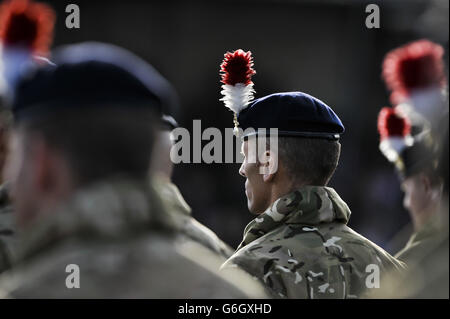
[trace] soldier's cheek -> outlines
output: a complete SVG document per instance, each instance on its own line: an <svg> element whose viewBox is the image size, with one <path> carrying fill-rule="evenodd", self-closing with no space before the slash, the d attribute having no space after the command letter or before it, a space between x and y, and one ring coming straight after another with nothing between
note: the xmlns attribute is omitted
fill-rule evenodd
<svg viewBox="0 0 450 319"><path fill-rule="evenodd" d="M248 178L245 183L245 194L248 199L250 199L251 194L250 189Z"/></svg>
<svg viewBox="0 0 450 319"><path fill-rule="evenodd" d="M248 200L248 202L251 202L252 196L251 192L247 189L245 191L246 196Z"/></svg>
<svg viewBox="0 0 450 319"><path fill-rule="evenodd" d="M409 197L406 195L405 194L403 201L403 205L405 209L409 209L410 203Z"/></svg>

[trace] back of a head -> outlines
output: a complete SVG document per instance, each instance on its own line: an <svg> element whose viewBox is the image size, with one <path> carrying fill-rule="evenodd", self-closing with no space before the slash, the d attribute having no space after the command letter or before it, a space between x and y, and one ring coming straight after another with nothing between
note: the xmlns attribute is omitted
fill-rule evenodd
<svg viewBox="0 0 450 319"><path fill-rule="evenodd" d="M153 127L155 116L147 110L136 110L129 112L120 109L102 110L89 110L84 112L74 111L58 112L42 119L35 119L24 122L19 128L24 132L28 143L33 143L32 139L37 135L42 138L49 147L60 153L67 162L71 172L72 183L76 186L81 186L116 175L121 175L131 178L142 178L146 176L155 134Z"/></svg>
<svg viewBox="0 0 450 319"><path fill-rule="evenodd" d="M30 139L37 134L52 148L58 151L67 160L75 186L83 185L115 175L124 175L135 178L144 178L147 173L153 144L155 123L161 116L161 110L169 104L173 91L167 81L147 63L123 49L110 45L98 43L84 43L61 48L52 56L56 66L46 66L35 70L19 83L15 91L12 106L15 127L22 130Z"/></svg>
<svg viewBox="0 0 450 319"><path fill-rule="evenodd" d="M333 140L313 138L287 137L280 137L278 141L278 149L280 164L284 165L293 183L301 185L326 186L332 177L337 167L339 160L341 148L341 144L337 140Z"/></svg>

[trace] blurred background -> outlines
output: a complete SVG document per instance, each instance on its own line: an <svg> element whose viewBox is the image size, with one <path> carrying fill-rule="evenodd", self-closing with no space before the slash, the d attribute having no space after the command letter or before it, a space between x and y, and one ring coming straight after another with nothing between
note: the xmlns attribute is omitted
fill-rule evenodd
<svg viewBox="0 0 450 319"><path fill-rule="evenodd" d="M394 254L405 243L410 233L408 226L409 216L402 206L402 195L396 173L378 149L377 115L381 107L389 105L388 95L380 76L383 57L390 49L413 40L427 38L443 45L446 51L445 61L448 75L449 0L368 1L352 0L303 0L189 1L92 1L82 0L72 1L55 0L46 2L53 6L58 14L54 46L83 41L104 41L125 47L151 63L172 83L178 92L181 105L175 116L180 125L192 132L192 120L201 119L202 129L215 126L222 131L233 126L232 115L220 101L219 66L225 52L240 48L253 51L256 73L253 79L258 97L281 91L302 91L322 99L337 112L346 127L346 132L341 139L342 149L340 164L330 186L335 188L353 211L349 226ZM254 217L248 212L244 190L244 179L238 174L239 164L180 164L175 167L174 180L192 208L194 217L209 227L234 248L240 243L245 225ZM79 5L81 13L81 29L67 29L65 25L65 7L72 2ZM373 3L379 5L381 20L380 29L367 29L365 25L367 5ZM402 228L403 234L392 240Z"/></svg>

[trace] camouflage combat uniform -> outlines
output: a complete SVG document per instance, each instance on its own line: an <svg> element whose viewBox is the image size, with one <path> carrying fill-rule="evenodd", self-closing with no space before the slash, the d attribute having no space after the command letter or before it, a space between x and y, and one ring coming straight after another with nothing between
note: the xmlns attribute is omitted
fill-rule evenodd
<svg viewBox="0 0 450 319"><path fill-rule="evenodd" d="M217 272L221 262L207 249L195 242L186 240L182 251L176 245L177 232L169 215L160 208L158 197L149 188L147 181L137 181L116 180L97 184L76 193L71 200L57 211L47 214L24 231L18 244L18 261L13 269L2 274L0 281L0 296L16 298L233 298L266 297L260 284L243 272L224 274ZM72 264L77 265L79 269L80 287L68 289L66 285L66 280L70 274L65 268ZM240 289L235 283L240 282Z"/></svg>
<svg viewBox="0 0 450 319"><path fill-rule="evenodd" d="M413 234L405 248L397 254L399 259L406 262L408 266L407 271L400 276L396 273L392 273L385 277L384 281L381 285L381 289L373 292L369 297L374 298L441 298L449 299L449 249L448 208L444 208L441 215L442 219L438 224L432 220L428 223L419 231Z"/></svg>
<svg viewBox="0 0 450 319"><path fill-rule="evenodd" d="M440 233L440 229L435 220L432 218L419 230L412 234L404 248L403 248L394 256L398 259L408 264L414 264L421 260L426 253L435 246L437 241L439 241Z"/></svg>
<svg viewBox="0 0 450 319"><path fill-rule="evenodd" d="M10 200L8 193L8 187L6 183L0 186L0 273L11 267L11 261L14 249L14 225L13 212Z"/></svg>
<svg viewBox="0 0 450 319"><path fill-rule="evenodd" d="M180 233L184 234L193 240L199 243L226 259L232 255L234 251L228 245L218 238L216 234L208 228L200 223L191 216L191 209L185 201L176 185L161 178L154 178L152 182L153 186L162 199L165 210L171 214Z"/></svg>
<svg viewBox="0 0 450 319"><path fill-rule="evenodd" d="M275 293L281 297L296 298L360 298L366 289L367 266L373 264L378 266L381 276L387 271L393 269L402 270L404 265L372 242L355 232L346 225L351 213L348 207L333 189L326 187L306 186L278 199L262 214L249 223L244 232L244 239L233 256L223 265L224 269L235 264L261 280Z"/></svg>

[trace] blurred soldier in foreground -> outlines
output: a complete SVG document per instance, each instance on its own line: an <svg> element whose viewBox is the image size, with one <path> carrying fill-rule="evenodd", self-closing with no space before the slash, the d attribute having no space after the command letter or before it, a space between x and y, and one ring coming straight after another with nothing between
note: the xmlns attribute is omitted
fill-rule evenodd
<svg viewBox="0 0 450 319"><path fill-rule="evenodd" d="M402 277L395 274L387 277L380 290L372 297L423 298L449 298L449 258L448 181L448 104L443 59L444 50L441 46L424 39L407 44L388 53L383 63L383 75L388 88L392 90L391 101L395 107L396 117L404 117L413 126L418 126L425 131L415 145L404 146L404 134L397 145L403 152L397 147L394 155L396 166L408 175L407 170L423 167L410 182L405 178L406 204L409 203L416 231L398 257L408 262L408 271ZM437 153L430 145L429 139L437 146ZM439 160L436 169L434 157Z"/></svg>
<svg viewBox="0 0 450 319"><path fill-rule="evenodd" d="M376 280L392 269L403 270L403 264L376 245L346 226L351 214L350 210L334 189L326 186L336 169L340 153L339 137L345 131L342 123L333 110L320 100L302 92L277 93L250 102L253 89L250 78L253 72L250 52L238 51L227 53L222 68L223 93L226 106L235 112L235 127L242 127L244 161L239 172L246 179L245 186L249 210L258 216L245 227L243 240L234 255L224 264L224 268L236 265L259 278L278 296L292 298L358 298L368 288L376 288ZM265 140L270 128L277 128L277 133L273 133Z"/></svg>
<svg viewBox="0 0 450 319"><path fill-rule="evenodd" d="M10 121L10 111L3 106L10 98L8 89L15 84L18 75L25 64L52 64L45 57L52 38L52 33L55 17L53 10L44 4L35 3L21 0L3 1L0 7L0 93L0 143L0 242L0 273L10 267L15 250L15 220L9 194L9 184L3 177L3 169L8 150L7 143ZM36 38L32 41L34 33ZM30 24L24 24L27 20ZM23 50L25 46L28 50Z"/></svg>
<svg viewBox="0 0 450 319"><path fill-rule="evenodd" d="M61 48L53 57L57 66L47 66L29 71L15 86L11 108L15 120L11 135L11 147L6 166L7 179L11 182L11 192L17 216L19 233L18 257L12 271L3 273L0 283L1 294L5 297L28 298L222 298L264 297L261 287L252 279L242 273L222 274L215 273L220 261L208 250L193 241L185 244L183 252L176 247L177 230L171 217L162 207L160 200L148 183L148 173L155 132L165 100L166 82L153 68L132 54L114 46L94 42Z"/></svg>
<svg viewBox="0 0 450 319"><path fill-rule="evenodd" d="M184 199L176 185L172 183L171 179L173 168L173 163L171 159L170 154L173 143L171 136L171 131L179 126L174 118L168 115L163 115L162 120L162 127L158 133L151 162L151 173L154 177L153 181L153 185L162 199L164 206L169 213L173 214L173 218L176 222L179 231L200 244L216 253L222 258L226 259L230 257L233 251L228 245L218 238L215 233L192 217L191 213L191 209ZM180 236L180 243L181 247L186 241Z"/></svg>

